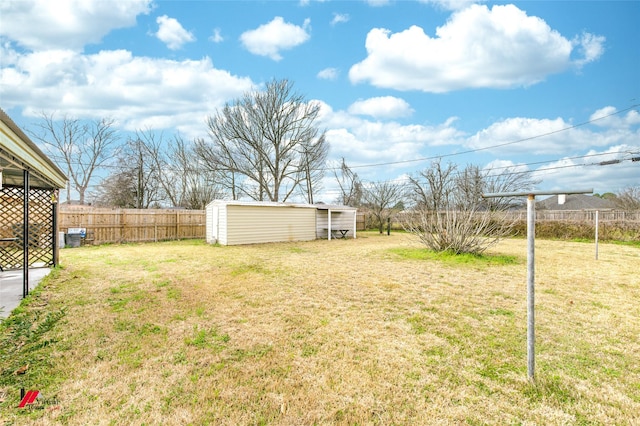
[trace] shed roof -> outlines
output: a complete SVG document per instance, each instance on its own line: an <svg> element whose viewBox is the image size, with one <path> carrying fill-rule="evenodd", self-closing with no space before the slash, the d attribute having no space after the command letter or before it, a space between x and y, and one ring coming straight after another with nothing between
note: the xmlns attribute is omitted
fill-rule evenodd
<svg viewBox="0 0 640 426"><path fill-rule="evenodd" d="M318 204L293 203L281 202L255 201L233 200L214 200L209 204L224 205L251 206L287 207L292 208L312 208L318 210L332 210L336 211L340 210L345 211L354 211L358 209L354 207L340 205Z"/></svg>
<svg viewBox="0 0 640 426"><path fill-rule="evenodd" d="M65 188L67 178L64 174L13 121L4 111L0 108L0 168L2 172L2 182L7 185L20 186L24 184L23 170L28 170L30 174L30 186L37 188Z"/></svg>

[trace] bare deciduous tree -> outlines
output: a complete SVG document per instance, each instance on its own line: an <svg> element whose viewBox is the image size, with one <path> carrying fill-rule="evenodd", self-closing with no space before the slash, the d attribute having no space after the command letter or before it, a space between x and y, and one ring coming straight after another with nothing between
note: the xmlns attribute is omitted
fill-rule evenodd
<svg viewBox="0 0 640 426"><path fill-rule="evenodd" d="M325 135L323 133L318 139L314 138L300 145L301 164L304 176L303 178L304 186L299 186L308 203L314 204L314 193L322 189L322 180L325 174L325 164L328 154L329 146L325 139Z"/></svg>
<svg viewBox="0 0 640 426"><path fill-rule="evenodd" d="M127 169L118 171L109 175L104 179L93 194L94 200L94 205L109 207L132 208L136 208L137 198L136 194L137 190L136 180L137 178L135 169Z"/></svg>
<svg viewBox="0 0 640 426"><path fill-rule="evenodd" d="M340 190L340 194L337 200L339 204L355 207L357 207L361 205L363 197L363 187L358 175L349 168L344 158L342 158L339 166L332 169Z"/></svg>
<svg viewBox="0 0 640 426"><path fill-rule="evenodd" d="M216 181L224 188L228 190L233 200L236 200L240 198L241 193L238 189L242 181L242 177L240 173L236 172L236 166L222 168L218 161L218 155L219 149L224 149L224 146L217 147L201 138L195 140L194 150L196 154L198 162L204 171L216 176ZM228 153L227 155L230 162L233 162L233 157Z"/></svg>
<svg viewBox="0 0 640 426"><path fill-rule="evenodd" d="M168 158L169 153L162 133L157 133L151 129L136 130L134 140L129 141L131 149L139 162L136 167L139 172L138 184L140 189L138 198L142 204L146 204L167 202L172 207L179 206L179 197L181 186L181 181L170 168Z"/></svg>
<svg viewBox="0 0 640 426"><path fill-rule="evenodd" d="M163 199L159 182L159 174L153 159L144 140L137 133L137 137L128 140L122 155L120 162L124 174L132 177L133 181L135 203L133 207L139 209L148 208L155 204L157 205Z"/></svg>
<svg viewBox="0 0 640 426"><path fill-rule="evenodd" d="M385 225L399 209L398 208L402 203L404 196L404 190L400 184L393 182L386 181L384 182L374 182L363 186L363 194L364 206L374 219L374 223L378 228L380 233L383 233Z"/></svg>
<svg viewBox="0 0 640 426"><path fill-rule="evenodd" d="M640 210L640 186L630 186L618 192L617 196L614 200L616 207L625 210L631 211L636 210Z"/></svg>
<svg viewBox="0 0 640 426"><path fill-rule="evenodd" d="M113 156L119 137L114 127L114 119L105 118L91 122L84 122L76 118L72 118L65 115L61 120L56 120L54 114L41 113L42 120L37 126L41 131L32 133L33 136L45 144L55 160L66 169L70 182L78 192L80 205L85 203L85 194L94 177L96 170L107 163ZM68 187L67 196L67 202L71 201L71 192Z"/></svg>
<svg viewBox="0 0 640 426"><path fill-rule="evenodd" d="M112 174L104 180L97 194L97 202L106 205L135 208L147 208L151 206L161 206L182 207L190 209L202 209L215 198L225 198L221 187L217 182L215 174L203 166L194 152L194 148L178 135L168 141L151 129L137 131L135 137L129 140L121 152L118 171Z"/></svg>
<svg viewBox="0 0 640 426"><path fill-rule="evenodd" d="M246 196L256 200L285 201L297 190L304 192L308 200L313 200L313 193L323 172L327 154L327 142L316 126L320 104L308 102L300 95L294 92L292 83L286 80L274 81L267 84L265 91L249 92L232 104L226 104L223 109L207 119L210 141L198 140L196 151L205 165L210 169L225 176L223 182L231 192L234 199Z"/></svg>
<svg viewBox="0 0 640 426"><path fill-rule="evenodd" d="M205 167L199 159L195 151L195 145L189 144L177 135L168 151L166 174L173 177L173 185L166 185L167 191L174 191L174 194L169 198L177 200L174 205L190 209L204 209L208 203L215 199L220 199L226 197L222 186L218 182L218 174Z"/></svg>

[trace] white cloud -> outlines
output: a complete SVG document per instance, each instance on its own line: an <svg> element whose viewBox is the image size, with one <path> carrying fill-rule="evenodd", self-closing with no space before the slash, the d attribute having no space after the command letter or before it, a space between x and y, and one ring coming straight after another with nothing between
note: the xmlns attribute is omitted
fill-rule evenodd
<svg viewBox="0 0 640 426"><path fill-rule="evenodd" d="M455 144L461 135L459 131L446 125L434 126L412 125L404 125L394 122L381 123L362 120L356 125L348 128L331 128L326 135L331 147L331 156L335 158L346 157L355 165L399 162L390 166L383 172L386 173L394 169L400 170L408 168L414 170L421 167L420 163L412 161L417 159L428 157L430 148L443 143ZM366 171L372 174L372 178L378 180L382 171L378 168L373 168Z"/></svg>
<svg viewBox="0 0 640 426"><path fill-rule="evenodd" d="M266 56L276 61L283 59L280 53L283 50L288 50L306 42L311 37L307 31L310 25L310 20L306 19L302 27L289 23L285 22L283 18L278 16L268 23L260 26L258 28L244 32L240 37L243 46L252 53L261 56Z"/></svg>
<svg viewBox="0 0 640 426"><path fill-rule="evenodd" d="M502 173L506 171L519 173L520 172L526 172L529 170L527 165L520 163L516 163L511 160L505 160L497 159L490 162L482 168L487 171L489 175L496 175Z"/></svg>
<svg viewBox="0 0 640 426"><path fill-rule="evenodd" d="M123 128L132 130L148 126L168 129L174 127L188 136L193 135L193 129L199 128L201 137L204 132L204 117L229 100L239 96L254 86L249 78L235 76L226 71L215 69L210 59L176 61L143 57L134 57L127 50L105 51L90 55L81 55L76 52L63 50L11 55L12 62L0 70L0 94L3 100L3 107L7 108L31 105L22 112L27 116L37 116L42 111L61 111L80 118L95 118L114 117Z"/></svg>
<svg viewBox="0 0 640 426"><path fill-rule="evenodd" d="M172 50L178 50L186 43L195 41L195 36L190 32L184 29L180 23L176 19L168 17L166 14L157 18L156 21L159 25L159 29L155 34L158 39L167 45L168 48Z"/></svg>
<svg viewBox="0 0 640 426"><path fill-rule="evenodd" d="M221 34L221 30L219 28L215 28L214 31L213 35L209 37L209 40L215 43L219 43L225 40Z"/></svg>
<svg viewBox="0 0 640 426"><path fill-rule="evenodd" d="M337 79L339 74L339 70L335 68L326 68L318 72L317 76L319 79L330 80L335 80Z"/></svg>
<svg viewBox="0 0 640 426"><path fill-rule="evenodd" d="M495 154L562 155L582 150L586 147L602 147L625 144L633 145L635 141L640 140L640 128L636 128L640 121L640 117L636 111L632 110L622 117L612 114L616 111L611 107L605 107L592 114L590 120L606 115L610 117L591 123L607 128L599 131L590 126L576 124L559 117L554 119L539 119L520 117L508 118L494 123L488 127L479 131L467 139L467 147L474 149L482 149Z"/></svg>
<svg viewBox="0 0 640 426"><path fill-rule="evenodd" d="M394 118L410 116L413 112L413 110L409 104L403 99L391 96L386 96L382 97L376 97L357 101L348 107L348 113L359 115L368 115L377 118Z"/></svg>
<svg viewBox="0 0 640 426"><path fill-rule="evenodd" d="M550 154L566 152L576 146L576 139L581 139L578 135L582 130L577 129L561 131L572 126L561 118L551 119L537 119L521 117L513 117L496 122L478 132L469 138L467 144L471 149L487 149L493 153L528 153L532 155Z"/></svg>
<svg viewBox="0 0 640 426"><path fill-rule="evenodd" d="M616 108L612 106L608 106L598 110L591 115L589 119L595 125L602 127L622 127L627 128L634 125L640 124L640 114L635 110L631 110L621 117Z"/></svg>
<svg viewBox="0 0 640 426"><path fill-rule="evenodd" d="M583 154L585 158L564 158L541 166L534 170L533 177L542 180L541 187L557 190L564 189L572 189L593 188L595 193L615 192L631 185L637 184L638 168L637 164L628 161L629 152L640 150L640 145L631 146L625 144L612 146L604 150L591 150ZM626 160L619 163L600 165L601 161L616 160Z"/></svg>
<svg viewBox="0 0 640 426"><path fill-rule="evenodd" d="M344 14L334 13L334 16L331 22L332 26L340 23L344 23L349 22L350 18L348 14Z"/></svg>
<svg viewBox="0 0 640 426"><path fill-rule="evenodd" d="M600 58L604 52L604 43L606 39L602 36L598 36L588 33L584 33L579 37L574 38L573 45L578 48L583 57L575 60L575 64L579 67L596 60Z"/></svg>
<svg viewBox="0 0 640 426"><path fill-rule="evenodd" d="M335 111L328 105L321 102L320 126L327 129L326 138L330 145L330 160L337 160L345 156L350 166L392 162L401 162L400 164L388 167L389 169L416 168L416 163L405 161L429 156L429 150L435 146L462 144L464 140L464 134L453 126L455 119L451 119L437 125L429 126L414 124L405 125L392 121L383 122L367 120L345 111ZM368 168L357 172L365 178L370 172L370 179L377 180L380 174L379 168Z"/></svg>
<svg viewBox="0 0 640 426"><path fill-rule="evenodd" d="M638 171L637 163L630 163L629 158L639 151L640 129L637 125L630 127L625 124L629 111L621 120L620 126L603 129L590 125L576 127L568 120L562 118L550 119L539 119L520 117L504 119L470 136L456 126L457 118L453 116L441 123L432 125L410 124L405 125L394 121L373 121L354 114L363 104L348 110L333 110L328 104L322 103L319 126L327 129L326 137L330 145L330 161L338 161L343 157L364 180L377 181L402 173L411 173L428 166L430 158L452 150L463 152L471 148L487 148L500 144L508 144L468 156L450 157L451 162L462 164L468 162L477 164L481 159L498 158L485 165L486 170L506 167L518 171L532 171L534 179L543 179L538 188L552 189L593 186L599 193L628 186L637 181ZM622 163L609 166L592 165L611 159L627 159ZM512 142L527 138L530 140L513 144ZM544 164L528 164L547 160ZM385 167L371 165L385 163ZM550 135L543 137L536 137L546 133Z"/></svg>
<svg viewBox="0 0 640 426"><path fill-rule="evenodd" d="M381 28L372 29L366 37L367 58L351 67L349 74L351 81L355 83L368 82L378 87L439 93L468 88L507 88L531 85L545 79L548 75L565 71L573 65L581 65L595 58L602 53L602 38L597 36L583 37L578 44L586 49L583 58L572 61L571 56L572 50L576 45L548 26L542 19L528 15L513 5L496 5L490 9L483 5L474 5L454 13L446 24L437 28L435 37L430 37L418 25L397 33Z"/></svg>
<svg viewBox="0 0 640 426"><path fill-rule="evenodd" d="M0 1L0 14L2 21L0 28L0 35L8 38L23 47L34 51L52 49L58 49L81 50L85 45L99 43L106 34L115 29L135 26L137 15L150 13L152 0L104 1L70 0L21 0L19 1Z"/></svg>

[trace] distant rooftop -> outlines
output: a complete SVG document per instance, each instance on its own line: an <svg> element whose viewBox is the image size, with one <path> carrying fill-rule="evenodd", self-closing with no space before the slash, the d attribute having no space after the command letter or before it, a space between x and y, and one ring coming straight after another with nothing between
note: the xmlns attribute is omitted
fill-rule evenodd
<svg viewBox="0 0 640 426"><path fill-rule="evenodd" d="M595 196L591 196L582 194L572 194L570 195L566 195L566 199L563 205L558 204L558 196L556 195L536 203L536 209L557 210L595 210L614 209L615 205L612 201Z"/></svg>

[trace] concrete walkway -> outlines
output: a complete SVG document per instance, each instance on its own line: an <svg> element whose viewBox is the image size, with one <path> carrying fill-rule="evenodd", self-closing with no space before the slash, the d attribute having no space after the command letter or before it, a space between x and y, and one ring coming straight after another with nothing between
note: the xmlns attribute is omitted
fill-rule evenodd
<svg viewBox="0 0 640 426"><path fill-rule="evenodd" d="M19 305L22 299L23 291L23 270L0 271L0 320L8 317L13 310ZM31 292L39 283L52 269L44 267L40 268L29 268L29 292Z"/></svg>

